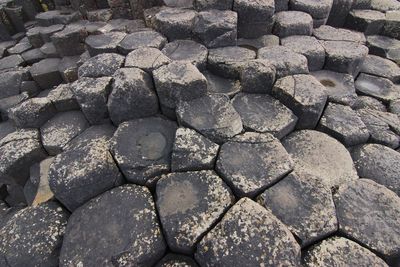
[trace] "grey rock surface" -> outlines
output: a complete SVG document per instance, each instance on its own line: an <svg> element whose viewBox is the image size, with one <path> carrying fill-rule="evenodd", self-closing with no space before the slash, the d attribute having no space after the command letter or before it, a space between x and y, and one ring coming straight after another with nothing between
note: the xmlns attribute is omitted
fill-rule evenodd
<svg viewBox="0 0 400 267"><path fill-rule="evenodd" d="M286 226L282 223L270 212L265 209L260 205L248 198L242 198L229 210L218 224L207 234L203 238L198 245L195 257L201 266L231 266L235 265L246 266L260 266L258 265L273 266L281 264L291 266L295 266L300 264L300 247ZM231 235L235 232L238 235Z"/></svg>
<svg viewBox="0 0 400 267"><path fill-rule="evenodd" d="M125 58L122 56L115 53L102 53L91 58L85 62L79 67L78 72L78 77L88 77L95 78L107 76L111 76L124 64Z"/></svg>
<svg viewBox="0 0 400 267"><path fill-rule="evenodd" d="M269 133L280 139L282 138L294 130L298 119L293 113L292 111L275 99L268 95L258 94L246 94L240 93L233 98L232 103L235 109L239 114L242 119L244 128L248 130L264 133Z"/></svg>
<svg viewBox="0 0 400 267"><path fill-rule="evenodd" d="M358 176L352 159L347 149L339 142L326 134L317 131L307 130L296 132L283 139L282 143L285 148L292 158L294 162L294 171L301 175L302 173L318 178L321 183L329 187L336 187L342 184L358 179Z"/></svg>
<svg viewBox="0 0 400 267"><path fill-rule="evenodd" d="M154 185L157 180L157 176L170 171L171 156L177 125L173 122L162 118L152 117L151 118L139 119L126 122L120 124L111 141L110 148L114 158L125 177L130 182L143 185Z"/></svg>
<svg viewBox="0 0 400 267"><path fill-rule="evenodd" d="M215 163L219 150L219 145L213 142L195 131L191 129L185 128L179 128L176 132L171 161L171 169L173 172L182 171L197 171L209 169L212 170L214 167Z"/></svg>
<svg viewBox="0 0 400 267"><path fill-rule="evenodd" d="M136 68L120 68L114 75L112 85L112 90L108 99L107 105L111 119L116 126L125 121L145 117L149 117L157 114L159 109L157 95L156 95L151 76L143 71Z"/></svg>
<svg viewBox="0 0 400 267"><path fill-rule="evenodd" d="M276 184L269 188L257 198L258 202L270 211L287 226L292 233L300 240L300 246L305 247L316 242L333 233L337 230L337 221L335 208L330 189L323 185L314 177L307 175L299 175L293 172L287 176Z"/></svg>
<svg viewBox="0 0 400 267"><path fill-rule="evenodd" d="M184 253L190 253L194 251L196 244L199 240L217 221L229 207L233 204L234 198L228 186L212 171L201 171L199 172L172 173L162 177L157 183L156 191L157 201L156 203L160 218L161 223L163 227L167 243L172 251Z"/></svg>
<svg viewBox="0 0 400 267"><path fill-rule="evenodd" d="M311 35L313 30L313 22L312 17L308 14L304 12L298 11L284 11L276 13L275 18L275 23L273 33L281 38L286 37L293 35Z"/></svg>
<svg viewBox="0 0 400 267"><path fill-rule="evenodd" d="M398 215L400 211L400 198L393 192L369 179L360 179L340 187L334 198L339 225L339 229L342 233L366 247L384 256L387 261L391 261L398 262L399 258L400 226L400 219ZM354 214L353 215L353 211L358 211Z"/></svg>
<svg viewBox="0 0 400 267"><path fill-rule="evenodd" d="M287 76L278 80L275 84L272 93L278 100L292 110L293 112L299 119L296 126L297 129L311 129L315 128L325 107L327 99L327 93L325 92L325 88L317 79L310 75L295 75L291 76Z"/></svg>
<svg viewBox="0 0 400 267"><path fill-rule="evenodd" d="M135 185L125 185L106 192L90 201L80 208L75 211L69 219L60 256L60 266L67 266L83 264L88 265L115 266L122 266L126 264L133 266L150 266L156 263L164 254L166 247L157 218L154 205L151 194L147 188Z"/></svg>
<svg viewBox="0 0 400 267"><path fill-rule="evenodd" d="M180 124L186 127L192 128L199 132L211 140L217 143L221 143L229 139L242 132L243 126L240 116L230 102L228 97L223 95L216 95L212 96L206 96L187 102L181 102L177 108L177 117Z"/></svg>
<svg viewBox="0 0 400 267"><path fill-rule="evenodd" d="M279 141L270 134L261 135L262 140L235 140L224 143L221 147L216 164L216 170L230 187L237 196L242 197L254 197L266 188L278 181L291 171L294 165L291 158Z"/></svg>
<svg viewBox="0 0 400 267"><path fill-rule="evenodd" d="M159 68L172 62L169 58L156 48L146 47L141 47L131 52L127 55L125 63L125 67L139 68L149 73L151 73L155 70Z"/></svg>
<svg viewBox="0 0 400 267"><path fill-rule="evenodd" d="M172 60L177 61L187 61L191 63L196 66L200 71L206 68L208 52L207 48L203 45L194 41L190 40L176 40L165 45L162 51L166 56Z"/></svg>

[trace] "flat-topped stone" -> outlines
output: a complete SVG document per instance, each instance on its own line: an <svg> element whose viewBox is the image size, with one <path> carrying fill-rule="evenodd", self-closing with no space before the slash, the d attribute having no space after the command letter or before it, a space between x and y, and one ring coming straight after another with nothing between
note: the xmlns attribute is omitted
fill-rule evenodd
<svg viewBox="0 0 400 267"><path fill-rule="evenodd" d="M399 83L400 81L400 67L395 63L390 60L377 56L372 55L368 55L363 63L361 67L361 72L389 79L390 80L395 83Z"/></svg>
<svg viewBox="0 0 400 267"><path fill-rule="evenodd" d="M355 9L350 11L346 21L346 27L360 32L364 32L367 35L372 35L380 33L385 23L385 13L380 12L380 11L364 9Z"/></svg>
<svg viewBox="0 0 400 267"><path fill-rule="evenodd" d="M269 210L288 227L291 231L300 241L300 246L305 247L333 233L337 230L337 221L335 208L330 189L323 185L314 177L307 175L298 175L294 171L276 184L269 188L257 198L258 202Z"/></svg>
<svg viewBox="0 0 400 267"><path fill-rule="evenodd" d="M151 76L143 71L136 68L122 68L117 70L113 77L112 90L108 99L107 105L111 119L116 126L123 122L144 117L148 117L157 114L159 109L158 104L158 99L152 82Z"/></svg>
<svg viewBox="0 0 400 267"><path fill-rule="evenodd" d="M102 53L117 53L117 48L120 42L125 38L126 34L121 32L108 32L110 33L106 33L98 35L90 35L90 36L86 38L85 42L88 50L91 56L95 56Z"/></svg>
<svg viewBox="0 0 400 267"><path fill-rule="evenodd" d="M202 170L213 169L215 164L216 159L220 146L195 131L191 129L181 127L176 131L175 140L172 153L171 164L171 169L173 172L182 171L198 171Z"/></svg>
<svg viewBox="0 0 400 267"><path fill-rule="evenodd" d="M9 118L14 122L17 127L26 128L37 128L41 127L44 123L56 114L55 108L51 101L48 98L36 97L27 100L13 107L9 111Z"/></svg>
<svg viewBox="0 0 400 267"><path fill-rule="evenodd" d="M335 72L327 70L323 70L319 71L310 73L325 87L325 91L328 95L328 100L335 103L353 106L357 98L356 90L354 84L354 80L353 76L348 74Z"/></svg>
<svg viewBox="0 0 400 267"><path fill-rule="evenodd" d="M241 197L254 197L263 191L263 190L281 179L293 169L293 162L289 155L278 140L269 134L264 134L254 140L248 139L244 136L242 140L237 139L224 143L221 148L216 164L216 170L232 189L236 196Z"/></svg>
<svg viewBox="0 0 400 267"><path fill-rule="evenodd" d="M354 110L350 107L338 104L329 103L325 109L318 126L318 129L328 134L337 139L341 142L348 147L365 143L369 140L370 134L367 127L362 120Z"/></svg>
<svg viewBox="0 0 400 267"><path fill-rule="evenodd" d="M326 52L326 58L325 69L350 74L356 77L360 70L362 64L368 54L369 49L365 46L358 43L353 42L339 41L326 41L322 43Z"/></svg>
<svg viewBox="0 0 400 267"><path fill-rule="evenodd" d="M167 37L169 41L173 41L179 39L186 39L191 37L194 24L197 15L195 11L189 9L177 8L165 8L158 12L154 17L154 26L157 31L161 33Z"/></svg>
<svg viewBox="0 0 400 267"><path fill-rule="evenodd" d="M141 47L150 47L160 49L162 49L167 42L167 39L161 34L155 31L137 31L139 32L134 32L125 36L123 40L118 44L118 50L122 53L126 55L132 51Z"/></svg>
<svg viewBox="0 0 400 267"><path fill-rule="evenodd" d="M208 71L204 71L203 74L207 80L208 90L209 94L223 94L229 96L227 97L232 97L241 91L242 86L239 80L231 79L222 77L214 74Z"/></svg>
<svg viewBox="0 0 400 267"><path fill-rule="evenodd" d="M400 196L400 183L398 179L399 166L400 153L394 150L382 145L376 144L368 144L355 148L352 152L352 156L359 175L361 177L370 179L376 182L385 186Z"/></svg>
<svg viewBox="0 0 400 267"><path fill-rule="evenodd" d="M61 203L71 211L73 211L94 197L116 186L120 185L123 181L123 177L114 161L112 156L107 146L101 143L97 143L65 151L54 158L54 160L50 166L49 175L49 185L55 196Z"/></svg>
<svg viewBox="0 0 400 267"><path fill-rule="evenodd" d="M273 33L281 38L286 37L293 35L311 35L313 30L313 21L312 17L308 14L304 12L298 11L283 11L275 14L275 23Z"/></svg>
<svg viewBox="0 0 400 267"><path fill-rule="evenodd" d="M85 117L82 112L78 111L69 111L65 112L59 113L45 123L40 129L41 133L41 139L44 147L49 154L50 155L54 155L58 154L62 152L65 145L75 137L84 131L89 125Z"/></svg>
<svg viewBox="0 0 400 267"><path fill-rule="evenodd" d="M131 52L127 55L125 63L125 67L130 67L139 68L149 73L151 73L162 66L166 65L172 62L170 58L169 58L158 49L150 47L140 47Z"/></svg>
<svg viewBox="0 0 400 267"><path fill-rule="evenodd" d="M207 48L203 45L194 41L190 40L176 40L165 45L162 51L166 56L172 60L177 61L187 61L191 63L196 66L200 71L206 68L208 52Z"/></svg>
<svg viewBox="0 0 400 267"><path fill-rule="evenodd" d="M78 72L78 77L88 77L95 78L107 76L111 76L123 65L125 58L119 54L113 53L102 53L91 58L85 62L79 67Z"/></svg>
<svg viewBox="0 0 400 267"><path fill-rule="evenodd" d="M151 194L147 188L135 185L125 185L106 192L87 203L73 213L68 222L60 255L60 266L79 266L80 264L92 266L100 265L107 266L122 266L128 263L131 266L153 266L165 254L166 246L157 217L153 200Z"/></svg>
<svg viewBox="0 0 400 267"><path fill-rule="evenodd" d="M261 59L257 59L255 60L251 60L243 64L240 73L240 80L243 92L250 93L270 93L272 89L276 76L276 70L274 66L270 61Z"/></svg>
<svg viewBox="0 0 400 267"><path fill-rule="evenodd" d="M313 34L317 39L325 41L343 41L356 42L361 44L365 44L366 42L366 38L364 34L359 32L347 29L341 28L337 28L327 25L322 25L321 27L314 29Z"/></svg>
<svg viewBox="0 0 400 267"><path fill-rule="evenodd" d="M289 48L295 52L304 55L307 59L308 63L308 67L310 71L314 71L322 69L324 67L325 59L325 50L321 43L314 37L310 36L289 36L281 40L282 45Z"/></svg>
<svg viewBox="0 0 400 267"><path fill-rule="evenodd" d="M370 53L376 55L387 58L397 63L400 63L400 40L384 36L378 35L371 35L367 37L367 45L370 51Z"/></svg>
<svg viewBox="0 0 400 267"><path fill-rule="evenodd" d="M156 203L161 222L169 247L172 251L184 253L190 253L194 251L196 244L205 233L211 228L229 207L233 204L234 198L228 186L212 171L200 171L198 172L171 173L162 177L157 183L156 190L157 201Z"/></svg>
<svg viewBox="0 0 400 267"><path fill-rule="evenodd" d="M371 96L386 103L392 100L396 100L396 99L400 98L400 87L392 82L388 79L379 77L372 75L361 73L355 82L355 87L357 91L362 94Z"/></svg>
<svg viewBox="0 0 400 267"><path fill-rule="evenodd" d="M300 247L286 226L280 221L269 211L265 209L260 205L248 198L243 198L236 203L225 215L219 223L208 233L203 238L197 246L197 250L194 257L201 266L232 266L236 265L245 266L273 266L281 264L288 266L295 266L300 264ZM237 233L237 235L232 235L232 233Z"/></svg>
<svg viewBox="0 0 400 267"><path fill-rule="evenodd" d="M60 63L60 58L47 58L49 59L44 59L32 65L30 72L34 81L38 84L40 88L45 89L49 89L62 83L62 78L60 72L58 71L58 67Z"/></svg>
<svg viewBox="0 0 400 267"><path fill-rule="evenodd" d="M291 134L282 141L283 145L295 162L294 171L300 174L304 173L310 175L319 179L319 181L329 187L336 187L342 184L358 179L358 176L349 152L340 142L326 134L316 131L308 130L304 130Z"/></svg>
<svg viewBox="0 0 400 267"><path fill-rule="evenodd" d="M339 225L339 231L353 240L374 251L380 254L389 262L395 263L399 261L400 221L398 214L400 213L400 198L393 192L369 179L359 179L345 185L341 186L334 196L334 200L336 208Z"/></svg>
<svg viewBox="0 0 400 267"><path fill-rule="evenodd" d="M208 48L212 48L236 45L237 35L237 27L238 17L237 13L229 10L210 10L206 11L199 12L194 25L193 33L196 39L197 39Z"/></svg>
<svg viewBox="0 0 400 267"><path fill-rule="evenodd" d="M293 111L293 112L299 119L296 126L297 129L315 128L325 107L326 102L328 97L324 87L314 76L301 74L299 75L287 76L278 80L275 84L272 93L277 99Z"/></svg>
<svg viewBox="0 0 400 267"><path fill-rule="evenodd" d="M240 93L233 98L232 103L236 111L238 112L242 119L244 128L248 130L264 133L269 133L280 139L282 138L294 130L298 119L297 118L292 111L275 99L265 94L246 94Z"/></svg>
<svg viewBox="0 0 400 267"><path fill-rule="evenodd" d="M240 72L240 68L245 62L256 58L256 53L249 49L241 47L233 46L228 47L210 49L209 51L207 68L212 72L218 75L228 78L232 78L236 79L239 78Z"/></svg>
<svg viewBox="0 0 400 267"><path fill-rule="evenodd" d="M119 167L127 180L133 183L150 186L155 184L159 175L169 172L171 161L171 154L177 127L176 123L168 120L156 117L140 119L125 122L120 124L111 141L110 149Z"/></svg>
<svg viewBox="0 0 400 267"><path fill-rule="evenodd" d="M206 95L207 91L207 81L203 74L193 65L188 62L177 62L175 61L159 68L153 72L154 83L156 88L163 113L172 118L175 116L175 107L182 101L189 101Z"/></svg>
<svg viewBox="0 0 400 267"><path fill-rule="evenodd" d="M228 97L224 95L219 95L217 94L212 96L205 96L191 101L179 103L176 111L178 120L181 125L192 128L199 132L216 143L221 143L229 139L243 131L243 125L240 116L230 102Z"/></svg>
<svg viewBox="0 0 400 267"><path fill-rule="evenodd" d="M343 237L333 236L313 246L305 252L304 263L306 267L315 267L323 265L321 264L326 264L330 266L373 266L386 267L388 266L383 260L367 249L353 241L350 240Z"/></svg>
<svg viewBox="0 0 400 267"><path fill-rule="evenodd" d="M266 60L271 62L274 67L275 67L276 71L276 78L281 78L290 75L301 74L305 74L309 73L308 64L307 58L303 55L295 52L289 48L282 46L274 46L270 47L265 47L258 50L257 54L257 58Z"/></svg>

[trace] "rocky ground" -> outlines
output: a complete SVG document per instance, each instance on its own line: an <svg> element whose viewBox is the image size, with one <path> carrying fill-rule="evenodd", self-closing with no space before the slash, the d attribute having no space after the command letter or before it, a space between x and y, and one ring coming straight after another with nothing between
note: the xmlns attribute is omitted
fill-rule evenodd
<svg viewBox="0 0 400 267"><path fill-rule="evenodd" d="M33 0L1 0L0 8L0 266L9 267L172 266L400 266L400 2L392 0L59 0L38 2Z"/></svg>

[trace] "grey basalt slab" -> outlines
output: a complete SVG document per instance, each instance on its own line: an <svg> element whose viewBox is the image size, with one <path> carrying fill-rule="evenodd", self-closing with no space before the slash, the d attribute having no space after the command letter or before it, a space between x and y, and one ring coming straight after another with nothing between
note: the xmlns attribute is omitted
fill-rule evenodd
<svg viewBox="0 0 400 267"><path fill-rule="evenodd" d="M197 13L193 10L180 8L165 8L160 11L154 16L154 27L157 31L161 33L167 37L169 41L173 41L179 39L187 39L191 37Z"/></svg>
<svg viewBox="0 0 400 267"><path fill-rule="evenodd" d="M255 51L263 47L272 46L279 46L280 42L279 37L275 35L271 34L266 34L268 35L264 35L257 38L239 38L237 41L237 45L241 47L243 47L251 49Z"/></svg>
<svg viewBox="0 0 400 267"><path fill-rule="evenodd" d="M175 252L188 253L193 252L198 241L217 221L229 207L233 204L234 198L228 186L212 171L201 171L199 172L171 173L163 177L157 182L156 191L157 200L156 204L160 219L165 235L165 237L170 249Z"/></svg>
<svg viewBox="0 0 400 267"><path fill-rule="evenodd" d="M9 114L9 118L14 122L16 126L23 128L38 128L44 124L48 120L56 114L56 110L50 99L43 97L36 97L27 100L17 105L10 109Z"/></svg>
<svg viewBox="0 0 400 267"><path fill-rule="evenodd" d="M15 55L11 55L1 58L0 61L0 70L3 70L17 67L21 66L25 66L26 64L23 58L19 55L13 54Z"/></svg>
<svg viewBox="0 0 400 267"><path fill-rule="evenodd" d="M21 55L26 64L31 65L40 61L46 58L46 55L38 48L30 50L23 52Z"/></svg>
<svg viewBox="0 0 400 267"><path fill-rule="evenodd" d="M90 124L102 124L108 117L107 102L108 96L111 90L111 77L93 78L83 77L78 80L71 85L71 90L72 90L81 109Z"/></svg>
<svg viewBox="0 0 400 267"><path fill-rule="evenodd" d="M273 29L273 33L281 38L286 37L293 35L306 35L311 36L313 29L313 21L312 17L308 14L304 12L298 11L283 11L275 14L275 24Z"/></svg>
<svg viewBox="0 0 400 267"><path fill-rule="evenodd" d="M305 12L309 14L315 19L323 19L328 18L329 15L332 7L333 1L334 0L311 1L313 0L290 0L290 6L292 10L300 11Z"/></svg>
<svg viewBox="0 0 400 267"><path fill-rule="evenodd" d="M160 49L162 49L167 42L167 39L161 34L155 31L137 31L139 32L134 32L125 36L123 40L118 44L118 50L122 53L126 55L132 51L141 47L150 47Z"/></svg>
<svg viewBox="0 0 400 267"><path fill-rule="evenodd" d="M29 77L29 71L26 67L22 69L18 69L0 72L0 99L17 95L21 92L21 88L22 82L28 79Z"/></svg>
<svg viewBox="0 0 400 267"><path fill-rule="evenodd" d="M79 106L74 94L73 93L69 84L62 84L52 90L48 93L47 97L53 104L58 112L68 111L73 110L78 110Z"/></svg>
<svg viewBox="0 0 400 267"><path fill-rule="evenodd" d="M197 39L208 48L214 48L228 46L232 46L236 45L237 35L237 24L238 18L237 13L229 10L210 10L206 11L199 12L194 25L193 33L196 39Z"/></svg>
<svg viewBox="0 0 400 267"><path fill-rule="evenodd" d="M191 129L180 127L176 132L171 161L171 169L173 172L182 171L198 171L202 170L213 169L215 164L219 149L219 145L213 142L195 131Z"/></svg>
<svg viewBox="0 0 400 267"><path fill-rule="evenodd" d="M60 72L58 71L58 67L60 63L60 58L47 58L49 59L44 59L32 65L30 72L34 81L38 84L40 88L45 89L49 89L62 83L62 78Z"/></svg>
<svg viewBox="0 0 400 267"><path fill-rule="evenodd" d="M281 264L287 266L296 266L300 264L300 247L286 226L282 223L270 212L265 209L260 205L248 198L242 198L229 210L218 224L209 232L203 238L197 246L197 250L194 257L201 266L274 266ZM236 236L231 234L236 232Z"/></svg>
<svg viewBox="0 0 400 267"><path fill-rule="evenodd" d="M4 266L57 266L58 262L59 250L62 244L63 237L69 215L60 205L55 202L48 202L37 206L33 206L21 209L13 213L2 225L0 229L0 244L1 256Z"/></svg>
<svg viewBox="0 0 400 267"><path fill-rule="evenodd" d="M56 199L58 200L71 211L73 211L94 197L114 187L119 185L123 182L123 178L107 146L102 143L96 143L74 149L68 150L56 156L50 167L49 174L49 184L51 189L54 193Z"/></svg>
<svg viewBox="0 0 400 267"><path fill-rule="evenodd" d="M346 105L353 106L357 99L356 88L355 90L354 80L353 76L348 74L331 71L327 70L323 70L310 73L325 87L325 91L328 95L328 101L336 103Z"/></svg>
<svg viewBox="0 0 400 267"><path fill-rule="evenodd" d="M199 70L203 70L206 68L208 52L207 48L203 45L194 41L190 40L176 40L165 45L162 51L166 56L172 60L177 61L187 61L191 63L196 66Z"/></svg>
<svg viewBox="0 0 400 267"><path fill-rule="evenodd" d="M376 144L367 144L356 148L352 150L352 157L360 177L367 178L385 186L400 196L400 182L398 178L399 174L400 153L394 150L382 145Z"/></svg>
<svg viewBox="0 0 400 267"><path fill-rule="evenodd" d="M91 58L85 62L79 67L78 72L78 77L88 77L95 78L107 76L112 76L124 63L125 57L115 53L102 53Z"/></svg>
<svg viewBox="0 0 400 267"><path fill-rule="evenodd" d="M324 67L325 59L325 50L321 43L314 37L310 36L289 36L281 40L282 45L291 49L295 52L304 55L307 59L309 71L314 71L322 69Z"/></svg>
<svg viewBox="0 0 400 267"><path fill-rule="evenodd" d="M82 112L78 111L70 111L59 113L49 120L40 128L41 134L41 138L43 146L50 155L54 155L58 154L62 152L65 145L75 137L84 131L89 125L85 117Z"/></svg>
<svg viewBox="0 0 400 267"><path fill-rule="evenodd" d="M256 38L266 34L270 34L272 30L274 23L274 19L275 5L274 0L248 1L244 0L235 0L233 4L233 11L237 12L238 16L238 36L242 38Z"/></svg>
<svg viewBox="0 0 400 267"><path fill-rule="evenodd" d="M376 10L360 9L355 9L350 11L345 24L346 27L360 32L364 32L366 35L370 35L379 34L382 30L385 23L385 13Z"/></svg>
<svg viewBox="0 0 400 267"><path fill-rule="evenodd" d="M388 265L380 258L372 252L355 242L343 237L333 236L313 246L306 251L303 262L308 267L313 267L320 266L325 264L329 266L372 266L387 267Z"/></svg>
<svg viewBox="0 0 400 267"><path fill-rule="evenodd" d="M264 133L269 133L280 139L282 138L294 130L298 119L293 113L293 112L277 100L266 94L246 94L240 93L233 98L232 103L236 111L238 112L242 119L244 128L253 131Z"/></svg>
<svg viewBox="0 0 400 267"><path fill-rule="evenodd" d="M330 189L323 185L314 177L305 174L300 175L293 172L287 176L276 184L269 188L257 198L258 202L269 210L288 227L291 232L300 240L300 246L305 247L318 241L335 232L338 228L335 208Z"/></svg>
<svg viewBox="0 0 400 267"><path fill-rule="evenodd" d="M272 95L282 103L293 111L293 112L299 119L296 126L297 129L305 129L310 128L312 129L316 127L324 109L328 97L324 87L317 79L310 75L303 75L299 75L287 76L278 80L276 82L272 91Z"/></svg>
<svg viewBox="0 0 400 267"><path fill-rule="evenodd" d="M281 78L289 75L302 74L308 74L309 72L307 59L304 55L297 53L290 49L286 47L282 46L274 46L270 47L265 47L258 50L257 54L257 58L265 60L270 61L276 70L276 79Z"/></svg>
<svg viewBox="0 0 400 267"><path fill-rule="evenodd" d="M276 70L273 64L267 60L257 59L255 60L251 60L243 64L240 73L240 82L242 87L242 91L248 93L270 93L276 78Z"/></svg>
<svg viewBox="0 0 400 267"><path fill-rule="evenodd" d="M280 142L270 134L262 134L254 139L250 139L245 136L240 140L234 140L224 143L221 147L216 164L216 170L224 180L232 189L235 194L240 197L254 197L266 188L281 179L293 169L293 161Z"/></svg>
<svg viewBox="0 0 400 267"><path fill-rule="evenodd" d="M230 102L229 97L219 94L206 96L187 102L183 102L179 103L176 112L179 124L194 129L216 143L223 143L243 131L243 125L240 116Z"/></svg>
<svg viewBox="0 0 400 267"><path fill-rule="evenodd" d="M182 101L189 101L206 95L207 91L207 81L203 74L193 65L188 62L174 62L161 67L154 71L153 75L155 86L159 99L163 113L168 116L173 118L175 115L175 107Z"/></svg>
<svg viewBox="0 0 400 267"><path fill-rule="evenodd" d="M388 10L385 14L385 23L382 31L384 35L385 35L398 39L400 39L400 30L398 29L400 25L400 8L398 5L395 9L397 10Z"/></svg>
<svg viewBox="0 0 400 267"><path fill-rule="evenodd" d="M400 81L400 67L395 63L390 60L377 56L372 55L368 55L363 63L361 67L361 72L389 79L390 80L395 83L399 83Z"/></svg>
<svg viewBox="0 0 400 267"><path fill-rule="evenodd" d="M367 74L361 73L355 82L355 86L358 93L365 95L371 96L386 103L400 98L400 86L395 84L388 79Z"/></svg>
<svg viewBox="0 0 400 267"><path fill-rule="evenodd" d="M109 141L113 136L117 128L111 124L103 124L101 125L95 125L88 128L82 133L77 136L68 143L64 148L65 151L75 149L81 148L89 145L102 143L106 146L109 146Z"/></svg>
<svg viewBox="0 0 400 267"><path fill-rule="evenodd" d="M154 185L157 180L157 176L169 172L171 165L171 155L177 126L175 122L157 117L151 117L149 118L139 119L126 122L120 124L111 141L110 148L116 162L127 180L130 182L143 185Z"/></svg>
<svg viewBox="0 0 400 267"><path fill-rule="evenodd" d="M356 111L367 127L369 131L371 136L369 142L380 144L394 149L398 148L400 143L399 128L398 126L400 122L397 115L382 111L371 109L367 107Z"/></svg>
<svg viewBox="0 0 400 267"><path fill-rule="evenodd" d="M58 67L59 72L60 72L63 79L65 83L71 83L77 80L78 78L78 63L80 59L80 56L73 56L69 57L64 57L62 58Z"/></svg>
<svg viewBox="0 0 400 267"><path fill-rule="evenodd" d="M366 38L364 34L356 31L343 28L336 28L328 25L324 25L320 27L315 29L314 28L313 34L317 39L325 41L345 41L354 42L362 44L366 44Z"/></svg>
<svg viewBox="0 0 400 267"><path fill-rule="evenodd" d="M240 70L242 65L248 61L256 58L256 53L249 49L241 47L234 46L225 47L210 49L209 52L207 64L207 69L214 73L223 77L228 78L238 79L240 75Z"/></svg>
<svg viewBox="0 0 400 267"><path fill-rule="evenodd" d="M398 263L400 256L399 250L400 234L400 219L398 215L400 212L400 198L393 192L369 179L359 179L341 187L334 196L334 200L336 208L339 225L339 231L346 236L354 240L373 251L377 252L384 257L386 261L391 262L395 265Z"/></svg>
<svg viewBox="0 0 400 267"><path fill-rule="evenodd" d="M88 50L91 56L95 56L102 53L116 53L118 49L117 49L120 42L125 38L126 34L121 32L108 32L110 33L106 33L98 35L90 35L90 36L86 38L85 42Z"/></svg>
<svg viewBox="0 0 400 267"><path fill-rule="evenodd" d="M1 139L0 144L0 151L2 156L0 159L0 175L2 183L15 184L15 183L24 184L29 175L29 167L35 163L44 159L47 155L42 146L40 139L39 131L35 129L19 129L10 133Z"/></svg>
<svg viewBox="0 0 400 267"><path fill-rule="evenodd" d="M152 79L150 75L139 69L135 68L122 68L117 70L113 77L112 90L108 99L107 105L111 119L115 125L117 125L125 121L145 117L149 117L157 114L159 110L158 103L158 99L154 88Z"/></svg>
<svg viewBox="0 0 400 267"><path fill-rule="evenodd" d="M141 47L131 52L127 55L125 63L125 67L139 68L151 74L155 70L159 68L172 62L170 58L162 53L159 49L155 48L147 47Z"/></svg>
<svg viewBox="0 0 400 267"><path fill-rule="evenodd" d="M241 91L242 88L241 83L239 80L225 78L214 74L208 71L204 71L203 74L207 80L208 90L209 94L223 94L229 96L227 97L232 97Z"/></svg>
<svg viewBox="0 0 400 267"><path fill-rule="evenodd" d="M326 134L317 131L309 130L303 130L291 134L281 142L294 161L294 171L300 174L304 173L310 175L319 179L321 183L331 188L332 188L359 178L352 159L347 149L339 142Z"/></svg>
<svg viewBox="0 0 400 267"><path fill-rule="evenodd" d="M366 143L370 136L369 130L357 113L350 107L338 104L329 103L325 109L318 126L319 130L328 134L335 138L341 142L347 147L353 146Z"/></svg>
<svg viewBox="0 0 400 267"><path fill-rule="evenodd" d="M125 185L109 191L93 199L74 212L68 222L60 255L60 266L64 267L73 265L106 266L123 266L127 264L131 266L151 266L161 259L166 250L166 246L157 217L153 200L150 191L145 187L134 185Z"/></svg>
<svg viewBox="0 0 400 267"><path fill-rule="evenodd" d="M372 97L368 96L358 96L356 101L355 102L352 106L353 110L368 109L377 110L379 111L386 112L387 110L386 106L380 101Z"/></svg>
<svg viewBox="0 0 400 267"><path fill-rule="evenodd" d="M367 45L370 51L370 54L381 56L391 60L399 64L400 60L400 40L399 40L385 36L377 35L371 35L367 37Z"/></svg>
<svg viewBox="0 0 400 267"><path fill-rule="evenodd" d="M350 74L356 77L360 71L361 66L363 62L368 54L368 49L366 46L356 43L352 42L340 41L326 41L322 43L326 52L326 58L325 69Z"/></svg>

